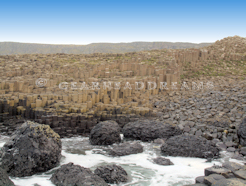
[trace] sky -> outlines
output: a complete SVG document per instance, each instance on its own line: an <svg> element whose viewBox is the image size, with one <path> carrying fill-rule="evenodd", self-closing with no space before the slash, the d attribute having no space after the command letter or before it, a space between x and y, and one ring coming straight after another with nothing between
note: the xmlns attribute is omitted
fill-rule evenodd
<svg viewBox="0 0 246 186"><path fill-rule="evenodd" d="M246 37L246 0L142 0L58 0L0 0L0 42L5 41L32 43L63 44L72 44L81 45L92 43L118 43L123 42L146 41L190 42L194 43L209 42L214 42L225 37L237 35L242 37Z"/></svg>

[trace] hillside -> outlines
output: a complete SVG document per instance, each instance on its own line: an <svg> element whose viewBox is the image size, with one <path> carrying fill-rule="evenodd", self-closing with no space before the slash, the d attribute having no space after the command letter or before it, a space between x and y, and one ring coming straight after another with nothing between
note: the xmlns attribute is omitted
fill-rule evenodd
<svg viewBox="0 0 246 186"><path fill-rule="evenodd" d="M117 53L134 52L146 50L161 49L174 49L195 48L199 48L207 46L212 43L202 43L198 44L177 42L178 43L166 42L143 42L121 43L96 43L85 45L62 45L40 44L23 43L11 42L0 42L0 55L23 54L53 54L57 53L76 54L80 54L103 53Z"/></svg>
<svg viewBox="0 0 246 186"><path fill-rule="evenodd" d="M209 46L201 48L201 50L209 54L209 57L205 60L201 61L198 65L191 67L190 61L185 63L183 70L187 72L182 76L186 78L204 76L227 76L232 75L241 76L243 79L246 75L246 38L238 36L234 36L232 37L228 37L217 41L213 44Z"/></svg>

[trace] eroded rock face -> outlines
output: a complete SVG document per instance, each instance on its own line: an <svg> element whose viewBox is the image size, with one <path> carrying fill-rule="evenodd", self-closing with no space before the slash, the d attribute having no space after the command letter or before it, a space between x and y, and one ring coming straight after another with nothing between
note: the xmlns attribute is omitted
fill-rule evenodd
<svg viewBox="0 0 246 186"><path fill-rule="evenodd" d="M160 122L152 120L139 120L141 121L131 122L125 125L123 129L123 133L125 138L129 138L139 140L146 141L150 141L159 138L169 138L176 135L182 134L182 132L179 128L172 126L168 124L164 124L163 122Z"/></svg>
<svg viewBox="0 0 246 186"><path fill-rule="evenodd" d="M110 183L115 183L117 184L121 182L127 182L128 178L127 172L120 166L114 164L112 165L108 165L97 167L97 169L93 172L97 175L105 180L105 182Z"/></svg>
<svg viewBox="0 0 246 186"><path fill-rule="evenodd" d="M246 146L246 119L245 117L239 127L238 132L239 143L243 146Z"/></svg>
<svg viewBox="0 0 246 186"><path fill-rule="evenodd" d="M1 160L2 168L6 170L9 175L17 177L30 176L37 173L46 171L55 167L59 163L61 156L61 145L60 136L56 133L47 125L40 124L28 121L23 124L17 129L9 140L5 144L1 150L2 151Z"/></svg>
<svg viewBox="0 0 246 186"><path fill-rule="evenodd" d="M105 121L99 123L91 130L89 140L90 138L90 143L93 145L110 145L114 143L118 143L121 141L120 132L120 128L116 121Z"/></svg>
<svg viewBox="0 0 246 186"><path fill-rule="evenodd" d="M0 186L14 186L14 184L9 178L6 172L6 171L1 168L0 169Z"/></svg>
<svg viewBox="0 0 246 186"><path fill-rule="evenodd" d="M118 145L113 146L113 148L108 150L109 151L109 155L116 156L123 156L133 154L142 153L143 151L143 146L137 142L129 143L131 142L124 142L126 143L122 143Z"/></svg>
<svg viewBox="0 0 246 186"><path fill-rule="evenodd" d="M70 163L63 165L58 169L55 172L50 179L54 185L59 186L93 186L108 186L108 185L103 179L96 175L89 169L78 165L74 165L73 163Z"/></svg>
<svg viewBox="0 0 246 186"><path fill-rule="evenodd" d="M219 154L219 149L210 141L204 138L194 136L178 135L180 136L175 136L168 139L161 147L161 151L163 155L168 156L175 156L190 157L209 158L213 158L218 156Z"/></svg>

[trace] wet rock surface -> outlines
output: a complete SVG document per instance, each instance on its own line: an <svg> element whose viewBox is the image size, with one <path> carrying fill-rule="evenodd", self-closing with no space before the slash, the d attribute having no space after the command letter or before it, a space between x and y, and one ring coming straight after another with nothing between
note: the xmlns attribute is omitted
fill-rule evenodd
<svg viewBox="0 0 246 186"><path fill-rule="evenodd" d="M214 186L244 186L246 185L246 181L244 180L239 179L235 178L230 178L232 179L226 179L218 180L211 185Z"/></svg>
<svg viewBox="0 0 246 186"><path fill-rule="evenodd" d="M90 143L93 145L110 145L114 143L119 143L121 140L120 134L120 130L121 130L117 122L113 121L105 121L99 123L91 130L89 140L90 138Z"/></svg>
<svg viewBox="0 0 246 186"><path fill-rule="evenodd" d="M162 123L164 122L159 122L152 120L140 120L138 121L129 123L124 126L123 131L124 137L127 138L145 141L149 141L154 140L160 138L169 138L173 136L181 134L182 132L180 129L174 126L167 124Z"/></svg>
<svg viewBox="0 0 246 186"><path fill-rule="evenodd" d="M200 176L196 178L196 183L199 184L203 184L211 186L245 186L246 184L246 174L245 165L242 165L238 163L226 161L226 162L221 165L223 166L216 165L206 168L204 171L205 176Z"/></svg>
<svg viewBox="0 0 246 186"><path fill-rule="evenodd" d="M217 174L222 175L226 177L228 177L227 174L228 176L230 172L231 174L231 170L225 168L221 166L215 166L207 168L206 168L204 172L206 177L207 176L208 176L212 174Z"/></svg>
<svg viewBox="0 0 246 186"><path fill-rule="evenodd" d="M125 142L123 143L122 143L118 145L115 145L111 148L113 149L108 149L108 151L109 155L114 156L123 156L133 154L142 153L143 151L143 147L140 143L136 142L131 143L129 142Z"/></svg>
<svg viewBox="0 0 246 186"><path fill-rule="evenodd" d="M232 171L232 172L235 171L242 169L246 170L246 166L244 165L238 164L240 163L230 162L226 162L222 164L222 168L223 167Z"/></svg>
<svg viewBox="0 0 246 186"><path fill-rule="evenodd" d="M189 135L188 136L184 135L179 135L168 139L161 147L161 151L163 155L168 156L175 156L190 157L209 158L213 158L218 156L219 154L219 150L212 142L200 137L193 136Z"/></svg>
<svg viewBox="0 0 246 186"><path fill-rule="evenodd" d="M82 167L78 165L74 165L73 163L70 163L63 165L58 169L55 172L50 179L52 182L54 184L58 186L93 186L108 186L108 184L101 178L93 173L90 169Z"/></svg>
<svg viewBox="0 0 246 186"><path fill-rule="evenodd" d="M224 176L217 174L210 174L209 176L205 176L204 179L204 183L210 186L211 185L219 180L226 179Z"/></svg>
<svg viewBox="0 0 246 186"><path fill-rule="evenodd" d="M110 183L115 183L117 184L121 182L127 182L128 178L127 172L120 166L114 164L112 165L106 165L98 167L97 168L94 172L97 175L105 180L105 182Z"/></svg>
<svg viewBox="0 0 246 186"><path fill-rule="evenodd" d="M163 157L156 157L158 158L154 158L153 161L153 162L157 164L166 166L169 165L174 165L173 162L169 161L171 160Z"/></svg>
<svg viewBox="0 0 246 186"><path fill-rule="evenodd" d="M2 151L1 160L2 168L6 170L9 175L17 177L30 176L37 173L44 172L55 167L59 163L61 156L61 145L60 136L52 130L49 126L27 121L18 128L7 142L6 142L1 150Z"/></svg>
<svg viewBox="0 0 246 186"><path fill-rule="evenodd" d="M10 180L6 171L1 168L0 169L0 186L14 186L14 183Z"/></svg>

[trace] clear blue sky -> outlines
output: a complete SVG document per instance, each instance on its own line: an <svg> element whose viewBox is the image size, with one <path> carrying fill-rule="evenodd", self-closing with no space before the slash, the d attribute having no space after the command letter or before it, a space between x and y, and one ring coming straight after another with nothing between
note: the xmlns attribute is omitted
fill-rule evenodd
<svg viewBox="0 0 246 186"><path fill-rule="evenodd" d="M238 35L246 38L246 0L233 0L229 1L225 0L128 0L58 0L0 0L0 41L10 41L32 43L71 44L84 44L102 42L113 42L154 41L187 42L192 42L196 43L205 42L213 42L228 36Z"/></svg>

